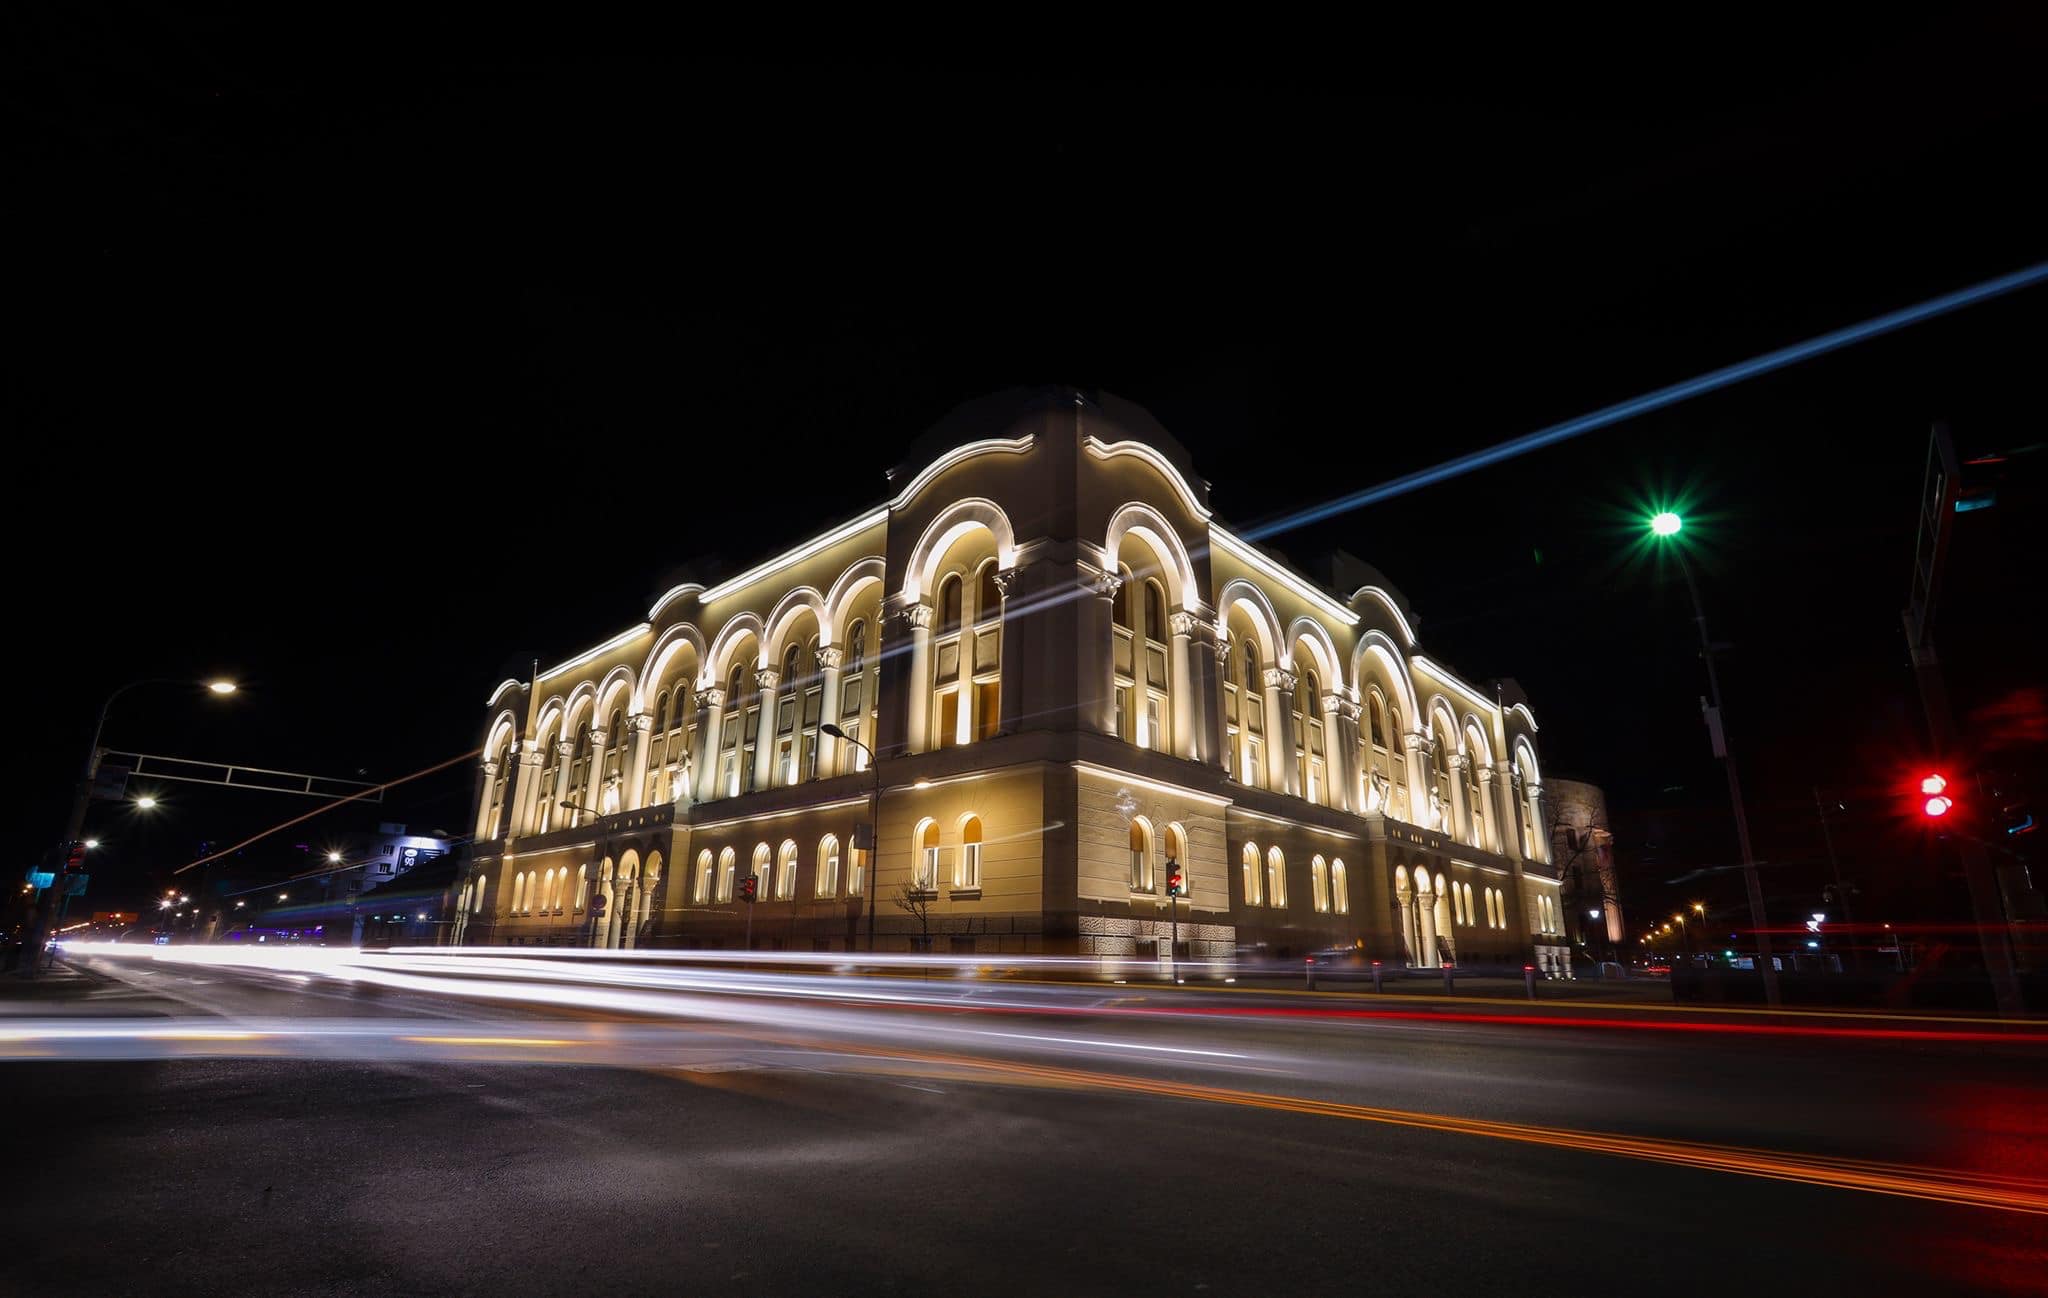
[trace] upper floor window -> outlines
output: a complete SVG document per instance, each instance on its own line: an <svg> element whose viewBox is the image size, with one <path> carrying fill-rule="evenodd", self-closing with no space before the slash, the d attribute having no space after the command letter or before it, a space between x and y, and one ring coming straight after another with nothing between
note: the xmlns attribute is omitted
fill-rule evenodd
<svg viewBox="0 0 2048 1298"><path fill-rule="evenodd" d="M1165 594L1157 579L1138 579L1128 567L1120 567L1113 628L1114 723L1118 736L1141 747L1163 750L1170 747L1166 726L1170 710L1170 652L1167 644Z"/></svg>
<svg viewBox="0 0 2048 1298"><path fill-rule="evenodd" d="M994 579L995 560L982 563L971 586L962 572L949 573L938 585L932 655L932 747L943 748L993 737L1000 725L1000 592ZM965 603L970 590L975 601L971 607Z"/></svg>

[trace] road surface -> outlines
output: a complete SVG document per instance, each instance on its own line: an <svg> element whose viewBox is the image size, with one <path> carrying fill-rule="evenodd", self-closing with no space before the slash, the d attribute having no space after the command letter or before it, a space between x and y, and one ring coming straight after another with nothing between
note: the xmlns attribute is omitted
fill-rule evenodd
<svg viewBox="0 0 2048 1298"><path fill-rule="evenodd" d="M294 969L87 958L69 996L0 1005L0 1088L12 1121L6 1163L19 1197L4 1231L9 1291L40 1294L1009 1293L1399 1294L2048 1293L2048 1026L2008 1033L1982 1022L1470 1005L1387 997L800 974L478 958L363 977Z"/></svg>

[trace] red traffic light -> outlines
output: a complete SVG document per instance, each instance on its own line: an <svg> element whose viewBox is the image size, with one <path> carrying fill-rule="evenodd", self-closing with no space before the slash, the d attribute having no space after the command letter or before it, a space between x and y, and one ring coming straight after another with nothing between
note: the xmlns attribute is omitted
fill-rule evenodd
<svg viewBox="0 0 2048 1298"><path fill-rule="evenodd" d="M756 876L748 875L741 880L739 895L741 900L745 902L754 902L757 896L758 881Z"/></svg>
<svg viewBox="0 0 2048 1298"><path fill-rule="evenodd" d="M1930 773L1920 781L1920 793L1924 796L1923 813L1927 818L1939 818L1949 813L1955 805L1954 800L1945 794L1948 783L1947 779L1939 773Z"/></svg>

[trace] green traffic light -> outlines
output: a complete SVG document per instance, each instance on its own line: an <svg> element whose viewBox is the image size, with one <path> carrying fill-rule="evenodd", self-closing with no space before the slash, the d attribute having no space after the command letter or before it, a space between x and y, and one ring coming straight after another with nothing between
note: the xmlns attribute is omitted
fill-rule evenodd
<svg viewBox="0 0 2048 1298"><path fill-rule="evenodd" d="M1677 534L1683 526L1682 520L1678 514L1668 511L1657 513L1650 521L1650 527L1653 533L1660 537L1668 537Z"/></svg>

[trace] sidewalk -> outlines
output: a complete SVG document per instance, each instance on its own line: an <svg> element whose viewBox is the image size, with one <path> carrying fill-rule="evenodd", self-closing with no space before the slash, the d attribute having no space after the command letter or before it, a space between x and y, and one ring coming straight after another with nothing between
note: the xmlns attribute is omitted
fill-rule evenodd
<svg viewBox="0 0 2048 1298"><path fill-rule="evenodd" d="M129 984L78 966L60 957L33 979L24 977L19 970L0 975L0 1019L105 1016L169 1015L161 998Z"/></svg>

